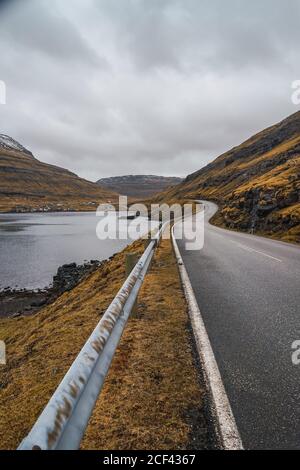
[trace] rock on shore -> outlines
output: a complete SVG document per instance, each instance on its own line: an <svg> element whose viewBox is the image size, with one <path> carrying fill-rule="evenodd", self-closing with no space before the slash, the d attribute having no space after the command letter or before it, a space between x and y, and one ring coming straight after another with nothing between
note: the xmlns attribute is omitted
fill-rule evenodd
<svg viewBox="0 0 300 470"><path fill-rule="evenodd" d="M97 269L104 261L92 260L80 265L73 263L63 265L58 268L57 273L53 278L53 282L51 286L45 289L33 290L23 289L19 290L15 289L7 288L0 292L0 317L17 317L23 315L29 315L38 312L42 307L51 303L59 296L65 292L71 290L87 275L88 275Z"/></svg>

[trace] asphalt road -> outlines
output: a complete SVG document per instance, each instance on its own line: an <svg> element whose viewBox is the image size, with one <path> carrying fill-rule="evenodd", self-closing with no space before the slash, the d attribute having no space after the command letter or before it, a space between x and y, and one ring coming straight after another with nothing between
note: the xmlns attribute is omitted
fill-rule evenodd
<svg viewBox="0 0 300 470"><path fill-rule="evenodd" d="M205 201L205 237L204 248L199 251L186 251L184 241L177 242L192 284L214 352L244 446L248 449L300 449L300 366L292 363L292 343L300 338L300 247L260 237L230 231L211 226L208 221L217 209L216 205Z"/></svg>

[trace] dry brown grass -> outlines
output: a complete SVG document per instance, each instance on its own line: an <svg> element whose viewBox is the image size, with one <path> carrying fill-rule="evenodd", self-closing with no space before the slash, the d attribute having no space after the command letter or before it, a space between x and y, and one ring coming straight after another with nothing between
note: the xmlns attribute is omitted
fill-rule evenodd
<svg viewBox="0 0 300 470"><path fill-rule="evenodd" d="M202 392L198 383L187 328L187 317L186 308L178 277L176 264L169 241L163 241L140 294L138 316L129 320L102 394L98 402L83 443L83 448L104 449L163 449L182 448L187 447L191 428L188 416L193 409L197 413L202 403ZM7 345L8 365L0 368L0 448L5 449L15 448L28 432L85 341L114 296L124 279L124 251L69 292L64 294L51 305L46 307L34 317L0 320L0 338L5 340ZM143 247L139 240L126 250L140 252Z"/></svg>
<svg viewBox="0 0 300 470"><path fill-rule="evenodd" d="M104 449L171 449L186 448L189 440L190 426L187 421L187 416L191 409L197 410L201 406L202 396L197 380L196 370L193 364L191 347L187 331L187 315L184 297L180 286L176 264L169 241L163 241L151 270L141 291L137 318L131 318L102 395L97 405L83 444L83 448Z"/></svg>

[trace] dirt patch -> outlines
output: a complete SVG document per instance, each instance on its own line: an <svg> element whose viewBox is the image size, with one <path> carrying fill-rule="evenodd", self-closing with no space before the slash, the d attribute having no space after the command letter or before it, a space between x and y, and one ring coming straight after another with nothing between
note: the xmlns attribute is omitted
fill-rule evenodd
<svg viewBox="0 0 300 470"><path fill-rule="evenodd" d="M17 317L23 314L28 314L33 313L39 309L43 305L47 302L48 298L47 292L21 291L6 290L8 291L0 293L0 317L10 317L8 316Z"/></svg>

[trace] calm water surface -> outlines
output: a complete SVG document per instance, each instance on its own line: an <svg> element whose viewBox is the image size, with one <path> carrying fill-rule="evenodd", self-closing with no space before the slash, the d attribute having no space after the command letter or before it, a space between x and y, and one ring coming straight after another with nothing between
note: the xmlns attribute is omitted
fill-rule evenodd
<svg viewBox="0 0 300 470"><path fill-rule="evenodd" d="M52 282L52 278L60 265L74 261L80 264L87 260L94 259L103 260L124 248L131 240L119 240L113 239L99 240L96 235L96 227L100 219L93 213L51 213L46 214L0 214L0 290L8 286L13 287L34 289L47 286ZM119 222L125 234L127 225L134 222L123 219Z"/></svg>

